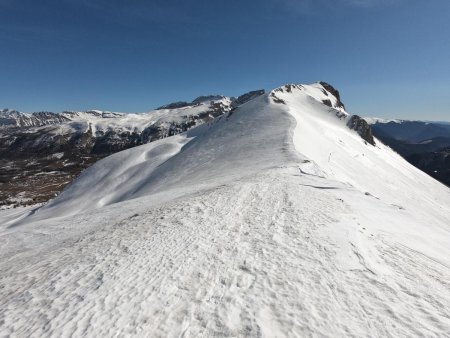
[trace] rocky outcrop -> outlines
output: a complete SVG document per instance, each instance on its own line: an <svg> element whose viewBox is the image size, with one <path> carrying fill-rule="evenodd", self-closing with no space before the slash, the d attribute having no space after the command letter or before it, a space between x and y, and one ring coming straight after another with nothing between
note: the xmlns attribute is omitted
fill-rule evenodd
<svg viewBox="0 0 450 338"><path fill-rule="evenodd" d="M220 100L225 99L227 98L221 95L209 95L207 96L200 96L195 99L191 102L181 101L174 102L169 104L158 107L157 110L172 109L176 109L183 108L191 106L197 106L202 103L205 102L217 101Z"/></svg>
<svg viewBox="0 0 450 338"><path fill-rule="evenodd" d="M282 99L277 96L276 95L276 94L272 92L270 95L270 97L273 101L274 103L281 104L286 104L286 102Z"/></svg>
<svg viewBox="0 0 450 338"><path fill-rule="evenodd" d="M327 99L323 100L322 99L322 103L328 106L328 107L333 108L331 100Z"/></svg>
<svg viewBox="0 0 450 338"><path fill-rule="evenodd" d="M158 107L157 110L171 109L175 109L187 107L191 105L192 104L184 101L178 101L176 102L175 102Z"/></svg>
<svg viewBox="0 0 450 338"><path fill-rule="evenodd" d="M262 89L260 90L251 91L240 96L237 99L233 100L232 104L231 105L233 108L248 102L260 96L265 94L265 90Z"/></svg>
<svg viewBox="0 0 450 338"><path fill-rule="evenodd" d="M374 146L375 146L375 142L371 128L367 121L357 115L352 115L354 116L351 116L347 124L350 129L354 130L368 143Z"/></svg>
<svg viewBox="0 0 450 338"><path fill-rule="evenodd" d="M322 82L319 82L322 87L331 94L337 99L337 107L340 108L345 109L345 107L341 100L340 94L338 90L336 89L331 85L325 82L321 81ZM331 105L331 102L330 103Z"/></svg>
<svg viewBox="0 0 450 338"><path fill-rule="evenodd" d="M200 96L193 100L191 104L194 105L196 105L204 102L217 101L227 98L221 95L209 95L207 96Z"/></svg>

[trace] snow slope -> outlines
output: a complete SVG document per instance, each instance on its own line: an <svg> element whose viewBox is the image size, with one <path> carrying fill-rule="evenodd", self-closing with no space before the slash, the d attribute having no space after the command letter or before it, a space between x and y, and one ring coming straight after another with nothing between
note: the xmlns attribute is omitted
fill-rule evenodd
<svg viewBox="0 0 450 338"><path fill-rule="evenodd" d="M288 336L428 336L443 337L450 331L450 190L416 169L378 141L373 147L346 126L350 115L336 105L337 99L320 84L284 86L244 104L228 115L178 135L112 155L89 168L57 198L38 210L0 213L2 247L0 251L0 333L15 336L182 336L186 337L235 336L273 337ZM332 107L324 104L329 99Z"/></svg>
<svg viewBox="0 0 450 338"><path fill-rule="evenodd" d="M235 113L228 117L220 118L211 123L193 129L181 135L157 141L113 155L99 162L88 170L56 199L52 201L44 208L37 211L36 216L46 219L52 216L63 216L121 201L159 192L170 195L169 191L175 190L182 186L182 190L192 189L197 190L199 186L217 185L223 181L228 181L238 176L270 167L289 161L289 157L298 156L294 151L287 152L291 145L291 137L288 133L291 117L282 107L267 105L267 97L263 96L246 104L239 113ZM283 129L283 134L278 133Z"/></svg>

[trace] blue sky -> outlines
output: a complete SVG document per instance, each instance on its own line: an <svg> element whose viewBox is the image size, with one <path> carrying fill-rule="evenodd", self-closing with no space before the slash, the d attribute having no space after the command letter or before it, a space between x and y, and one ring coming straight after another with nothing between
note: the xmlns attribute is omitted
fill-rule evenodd
<svg viewBox="0 0 450 338"><path fill-rule="evenodd" d="M286 83L306 83L322 80L329 82L339 89L349 111L366 116L395 117L415 119L450 120L450 0L231 0L161 0L153 1L131 0L0 0L0 106L26 111L48 110L52 111L98 109L135 112L146 111L165 103L180 100L190 100L200 95L211 94L237 95L250 90L262 88L270 89Z"/></svg>

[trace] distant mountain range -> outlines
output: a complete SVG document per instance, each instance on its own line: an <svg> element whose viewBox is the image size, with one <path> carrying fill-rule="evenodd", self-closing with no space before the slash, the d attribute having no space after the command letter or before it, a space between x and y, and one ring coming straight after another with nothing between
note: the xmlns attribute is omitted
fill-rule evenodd
<svg viewBox="0 0 450 338"><path fill-rule="evenodd" d="M367 119L375 136L403 156L411 163L433 177L450 187L450 122L437 122L375 119Z"/></svg>

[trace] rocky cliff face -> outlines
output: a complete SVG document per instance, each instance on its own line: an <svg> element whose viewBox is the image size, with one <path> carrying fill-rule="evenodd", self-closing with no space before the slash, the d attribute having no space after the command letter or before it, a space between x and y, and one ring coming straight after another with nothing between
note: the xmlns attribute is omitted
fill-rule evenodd
<svg viewBox="0 0 450 338"><path fill-rule="evenodd" d="M325 82L321 81L320 84L323 88L337 99L337 104L336 106L340 108L345 109L345 105L342 103L339 91L336 89L331 85Z"/></svg>
<svg viewBox="0 0 450 338"><path fill-rule="evenodd" d="M375 145L375 142L373 134L370 126L367 122L367 121L357 115L352 115L354 116L351 116L347 124L350 129L354 130L367 142L372 145Z"/></svg>

